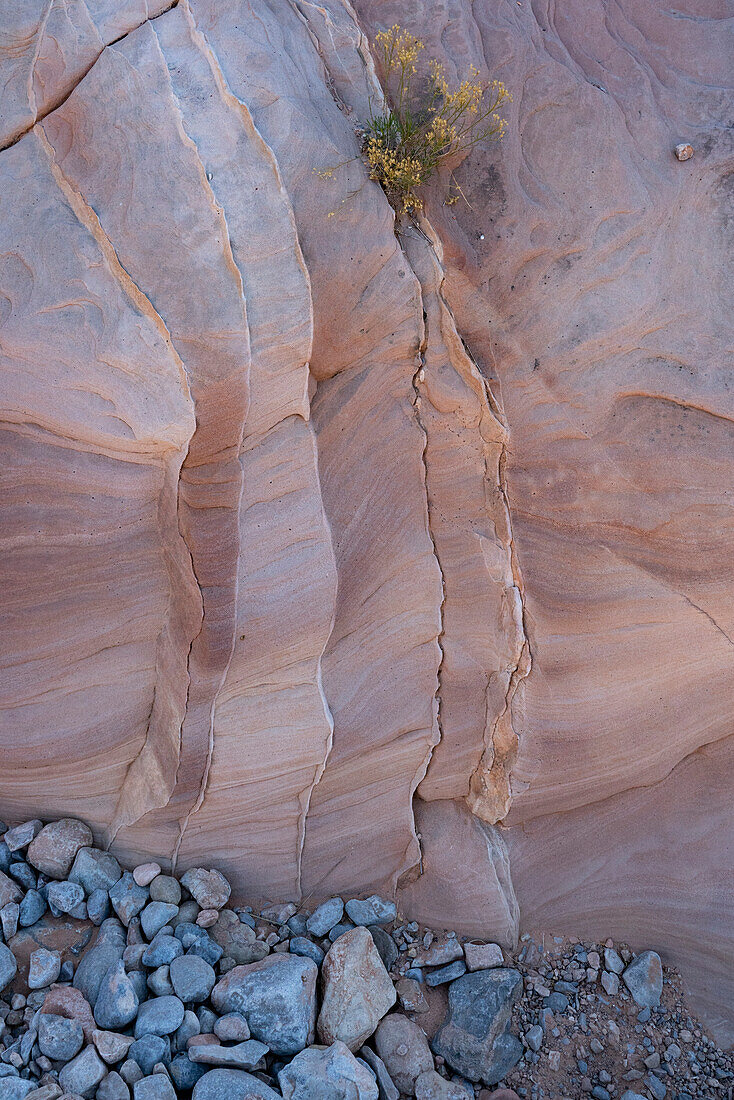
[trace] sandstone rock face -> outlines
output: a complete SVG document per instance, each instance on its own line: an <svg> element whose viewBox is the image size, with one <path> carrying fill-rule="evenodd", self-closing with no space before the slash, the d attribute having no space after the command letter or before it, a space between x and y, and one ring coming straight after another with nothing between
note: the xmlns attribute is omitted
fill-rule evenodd
<svg viewBox="0 0 734 1100"><path fill-rule="evenodd" d="M129 867L150 857L175 868L222 866L241 897L280 901L374 892L395 894L405 915L510 945L523 927L629 940L681 965L720 1039L732 1038L731 694L734 617L730 492L734 447L724 268L730 237L731 156L725 144L727 49L722 5L608 5L602 0L506 5L389 0L258 0L136 0L90 5L34 0L7 8L0 45L0 336L3 502L2 818L83 817ZM401 227L359 158L359 129L381 98L367 39L396 21L417 32L450 72L502 77L514 94L508 137L454 169L466 201L444 206L446 180L429 189L422 224ZM67 863L79 847L75 840L44 857Z"/></svg>

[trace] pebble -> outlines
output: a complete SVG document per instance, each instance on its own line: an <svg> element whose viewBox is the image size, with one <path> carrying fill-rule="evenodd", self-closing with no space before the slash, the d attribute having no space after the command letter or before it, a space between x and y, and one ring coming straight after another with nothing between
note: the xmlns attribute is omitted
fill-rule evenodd
<svg viewBox="0 0 734 1100"><path fill-rule="evenodd" d="M109 891L109 895L112 906L121 922L127 927L132 919L140 913L146 904L149 896L147 888L141 887L135 882L131 873L126 870Z"/></svg>
<svg viewBox="0 0 734 1100"><path fill-rule="evenodd" d="M359 1050L359 1058L368 1065L376 1077L379 1095L379 1100L399 1100L399 1093L379 1055L366 1044Z"/></svg>
<svg viewBox="0 0 734 1100"><path fill-rule="evenodd" d="M300 956L310 958L319 965L323 961L325 953L320 947L308 938L301 936L293 936L289 942L289 949L291 953Z"/></svg>
<svg viewBox="0 0 734 1100"><path fill-rule="evenodd" d="M181 887L177 879L171 876L162 874L159 874L149 883L150 897L152 901L158 901L176 905L180 905L182 894Z"/></svg>
<svg viewBox="0 0 734 1100"><path fill-rule="evenodd" d="M64 818L44 826L32 841L28 849L27 856L28 862L50 879L65 880L69 874L79 850L83 847L89 847L94 843L91 829L85 824L75 819Z"/></svg>
<svg viewBox="0 0 734 1100"><path fill-rule="evenodd" d="M167 1075L162 1073L157 1073L135 1082L133 1092L134 1100L177 1100L175 1090Z"/></svg>
<svg viewBox="0 0 734 1100"><path fill-rule="evenodd" d="M466 942L463 947L467 968L471 972L505 965L502 949L495 943L476 943Z"/></svg>
<svg viewBox="0 0 734 1100"><path fill-rule="evenodd" d="M91 1036L98 1052L104 1061L110 1065L116 1064L125 1058L130 1047L134 1041L132 1037L120 1034L116 1032L95 1029Z"/></svg>
<svg viewBox="0 0 734 1100"><path fill-rule="evenodd" d="M663 981L661 958L656 952L647 950L637 955L624 971L622 977L624 982L638 1005L642 1007L654 1008L658 1006L662 995Z"/></svg>
<svg viewBox="0 0 734 1100"><path fill-rule="evenodd" d="M69 1019L50 1013L39 1015L38 1024L38 1042L41 1053L53 1061L69 1061L75 1057L81 1049L84 1041L84 1034L81 1024L76 1020Z"/></svg>
<svg viewBox="0 0 734 1100"><path fill-rule="evenodd" d="M371 925L368 929L373 939L385 967L388 971L393 968L399 956L399 950L392 936L384 929L378 925Z"/></svg>
<svg viewBox="0 0 734 1100"><path fill-rule="evenodd" d="M425 1034L419 1026L402 1014L394 1013L385 1017L380 1023L375 1031L374 1040L377 1053L383 1062L390 1077L400 1092L413 1095L416 1080L421 1074L434 1068L433 1057Z"/></svg>
<svg viewBox="0 0 734 1100"><path fill-rule="evenodd" d="M57 980L61 966L61 953L57 951L50 951L44 948L38 948L30 954L29 970L27 982L30 989L41 989L47 987Z"/></svg>
<svg viewBox="0 0 734 1100"><path fill-rule="evenodd" d="M179 909L178 905L153 900L144 907L140 915L141 926L147 939L152 939L165 925L169 924L178 913Z"/></svg>
<svg viewBox="0 0 734 1100"><path fill-rule="evenodd" d="M199 1003L207 1000L216 982L216 975L212 966L203 959L195 955L184 955L173 960L170 965L170 978L177 997L184 1003Z"/></svg>
<svg viewBox="0 0 734 1100"><path fill-rule="evenodd" d="M21 928L25 928L33 926L43 916L47 909L47 903L43 894L36 889L29 889L20 903L19 908L19 924Z"/></svg>
<svg viewBox="0 0 734 1100"><path fill-rule="evenodd" d="M19 851L27 847L40 832L43 827L43 823L39 820L35 819L23 823L5 832L3 840L8 849L11 853Z"/></svg>
<svg viewBox="0 0 734 1100"><path fill-rule="evenodd" d="M214 1033L220 1040L225 1041L241 1042L250 1038L250 1033L246 1017L241 1013L234 1012L226 1014L217 1019L214 1025Z"/></svg>
<svg viewBox="0 0 734 1100"><path fill-rule="evenodd" d="M468 1093L460 1084L447 1080L432 1069L420 1075L416 1081L414 1094L417 1100L467 1100Z"/></svg>
<svg viewBox="0 0 734 1100"><path fill-rule="evenodd" d="M397 913L395 903L381 898L377 895L373 895L364 900L354 899L347 901L345 906L346 912L353 924L358 926L379 925L395 920Z"/></svg>
<svg viewBox="0 0 734 1100"><path fill-rule="evenodd" d="M680 161L685 161L691 158L694 154L694 150L691 144L683 142L676 145L674 150L676 158Z"/></svg>
<svg viewBox="0 0 734 1100"><path fill-rule="evenodd" d="M198 1044L189 1046L188 1055L191 1061L209 1065L242 1069L253 1069L262 1061L269 1050L268 1045L253 1039L249 1039L230 1046L223 1046L219 1044Z"/></svg>
<svg viewBox="0 0 734 1100"><path fill-rule="evenodd" d="M616 997L619 992L619 978L616 973L604 971L601 976L601 983L605 991L609 996Z"/></svg>
<svg viewBox="0 0 734 1100"><path fill-rule="evenodd" d="M59 1083L66 1092L83 1095L88 1094L100 1083L106 1074L107 1070L94 1047L90 1045L84 1048L82 1052L64 1066L59 1072Z"/></svg>
<svg viewBox="0 0 734 1100"><path fill-rule="evenodd" d="M0 943L0 993L6 988L14 978L17 972L17 963L13 952L4 944Z"/></svg>
<svg viewBox="0 0 734 1100"><path fill-rule="evenodd" d="M463 960L457 960L448 965L435 969L427 975L425 980L427 985L433 987L451 982L466 973L466 965Z"/></svg>
<svg viewBox="0 0 734 1100"><path fill-rule="evenodd" d="M665 1100L667 1093L667 1089L665 1085L654 1073L648 1073L645 1079L645 1084L652 1094L655 1100Z"/></svg>
<svg viewBox="0 0 734 1100"><path fill-rule="evenodd" d="M441 942L434 942L425 949L419 949L414 956L414 965L420 967L427 966L431 967L445 965L464 958L464 951L456 938L453 937Z"/></svg>
<svg viewBox="0 0 734 1100"><path fill-rule="evenodd" d="M258 1078L244 1071L228 1069L215 1069L204 1074L195 1085L192 1094L192 1100L281 1100L281 1095Z"/></svg>
<svg viewBox="0 0 734 1100"><path fill-rule="evenodd" d="M223 908L230 897L231 891L230 885L224 876L217 870L207 870L203 868L191 868L182 875L180 881L182 886L186 888L202 910L218 910Z"/></svg>
<svg viewBox="0 0 734 1100"><path fill-rule="evenodd" d="M392 981L383 964L371 935L366 927L355 927L338 939L329 949L322 967L322 1005L318 1020L318 1033L322 1043L331 1044L339 1040L353 1051L359 1048L372 1034L382 1018L394 1004L397 996Z"/></svg>
<svg viewBox="0 0 734 1100"><path fill-rule="evenodd" d="M122 876L122 869L116 858L109 853L90 847L80 848L76 856L71 870L68 876L68 880L81 885L87 895L98 889L109 891Z"/></svg>
<svg viewBox="0 0 734 1100"><path fill-rule="evenodd" d="M16 902L8 902L0 912L0 922L3 938L8 942L16 933L18 928L20 912L20 905Z"/></svg>
<svg viewBox="0 0 734 1100"><path fill-rule="evenodd" d="M47 900L53 914L57 916L61 914L70 914L84 899L84 889L79 885L69 881L49 883L46 893Z"/></svg>
<svg viewBox="0 0 734 1100"><path fill-rule="evenodd" d="M0 871L0 909L4 908L7 904L14 902L19 902L22 898L22 891L16 882L2 871Z"/></svg>
<svg viewBox="0 0 734 1100"><path fill-rule="evenodd" d="M400 1005L406 1012L410 1012L416 1014L421 1014L428 1011L429 1006L419 982L413 979L407 978L403 978L396 983L396 991Z"/></svg>
<svg viewBox="0 0 734 1100"><path fill-rule="evenodd" d="M333 927L341 921L344 911L344 903L342 897L332 897L318 906L306 921L306 928L313 935L320 937L326 936Z"/></svg>
<svg viewBox="0 0 734 1100"><path fill-rule="evenodd" d="M149 862L137 866L132 873L134 879L137 885L144 887L149 886L152 881L160 874L162 869L158 863L153 862Z"/></svg>
<svg viewBox="0 0 734 1100"><path fill-rule="evenodd" d="M137 1014L134 1030L135 1038L138 1039L146 1035L156 1035L161 1036L168 1035L177 1030L183 1021L184 1015L184 1005L178 997L169 995L154 998L141 1004Z"/></svg>
<svg viewBox="0 0 734 1100"><path fill-rule="evenodd" d="M130 1024L136 1017L139 1006L139 997L133 985L130 977L126 972L122 961L120 959L104 976L100 984L94 1007L94 1018L100 1029L117 1030Z"/></svg>
<svg viewBox="0 0 734 1100"><path fill-rule="evenodd" d="M542 1045L544 1036L542 1027L538 1025L533 1025L525 1034L525 1039L530 1049L536 1052L540 1050Z"/></svg>

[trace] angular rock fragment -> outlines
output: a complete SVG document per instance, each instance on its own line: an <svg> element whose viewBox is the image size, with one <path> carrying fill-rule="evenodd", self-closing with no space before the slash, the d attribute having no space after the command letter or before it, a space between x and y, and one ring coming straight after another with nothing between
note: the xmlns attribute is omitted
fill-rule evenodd
<svg viewBox="0 0 734 1100"><path fill-rule="evenodd" d="M365 1066L358 1061L344 1043L337 1041L327 1048L311 1047L302 1051L278 1074L278 1081L284 1100L378 1100L379 1092L375 1077Z"/></svg>
<svg viewBox="0 0 734 1100"><path fill-rule="evenodd" d="M357 927L347 932L334 943L327 954L322 967L323 999L318 1021L318 1033L321 1040L328 1044L341 1041L353 1051L357 1049L371 1036L381 1019L395 1003L396 995L393 984L383 964L371 935L365 927Z"/></svg>
<svg viewBox="0 0 734 1100"><path fill-rule="evenodd" d="M435 1054L442 1056L453 1069L471 1081L482 1081L486 1084L494 1084L501 1080L518 1061L524 1051L521 1043L509 1030L512 1008L522 993L522 978L517 970L502 968L496 968L463 975L449 985L449 1008L447 1018L436 1034L431 1045Z"/></svg>
<svg viewBox="0 0 734 1100"><path fill-rule="evenodd" d="M294 1055L313 1041L316 1010L316 983L318 968L312 960L289 954L277 954L248 965L236 967L217 983L211 994L211 1002L219 1013L240 1012L246 1017L252 1036L269 1046L273 1053L282 1056Z"/></svg>
<svg viewBox="0 0 734 1100"><path fill-rule="evenodd" d="M30 844L27 854L28 862L48 877L54 879L66 879L71 870L78 852L83 847L87 847L93 844L92 830L85 824L75 819L64 818L44 826Z"/></svg>
<svg viewBox="0 0 734 1100"><path fill-rule="evenodd" d="M653 1008L659 1005L662 994L663 984L662 966L660 957L656 952L648 950L638 954L622 973L622 978L638 1006Z"/></svg>
<svg viewBox="0 0 734 1100"><path fill-rule="evenodd" d="M190 868L181 877L181 884L186 888L202 909L222 909L228 901L231 891L230 885L224 876L216 869L208 870L201 868Z"/></svg>
<svg viewBox="0 0 734 1100"><path fill-rule="evenodd" d="M192 1100L280 1100L280 1095L259 1079L244 1071L228 1069L215 1069L205 1074L195 1085L192 1094Z"/></svg>

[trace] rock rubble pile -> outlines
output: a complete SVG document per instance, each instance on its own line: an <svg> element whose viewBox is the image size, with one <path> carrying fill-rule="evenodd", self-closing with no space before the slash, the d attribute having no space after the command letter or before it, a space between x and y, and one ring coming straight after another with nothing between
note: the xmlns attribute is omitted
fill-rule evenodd
<svg viewBox="0 0 734 1100"><path fill-rule="evenodd" d="M590 1094L594 1100L688 1097L710 1094L669 1090L683 1048L671 1040L662 1057L653 1051L627 1079L637 1084L623 1092L604 1068L595 1075L582 1057L554 1092L537 1084L548 1066L560 1073L561 1051L544 1049L562 1032L555 1024L565 1018L590 1032L578 1011L581 986L603 989L600 999L622 997L636 1012L636 1027L642 1029L661 1003L665 978L656 952L596 951L577 945L568 974L539 964L542 953L530 940L511 964L496 943L461 943L454 933L435 934L398 921L395 903L380 897L325 900L308 915L292 903L269 906L256 915L250 908L230 907L230 884L217 869L190 868L178 880L151 862L126 871L112 854L94 848L92 832L80 821L65 819L45 825L37 819L3 831L0 843L0 1019L0 1100L173 1100L182 1095L198 1100L456 1100ZM723 1089L731 1074L725 1059L705 1056L695 1064ZM585 1034L592 1054L605 1049L595 1034ZM516 1091L503 1087L512 1074Z"/></svg>

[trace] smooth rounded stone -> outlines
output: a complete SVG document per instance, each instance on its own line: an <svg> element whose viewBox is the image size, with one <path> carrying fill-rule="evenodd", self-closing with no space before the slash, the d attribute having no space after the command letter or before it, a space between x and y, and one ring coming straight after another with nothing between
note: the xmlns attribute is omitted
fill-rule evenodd
<svg viewBox="0 0 734 1100"><path fill-rule="evenodd" d="M187 889L201 909L221 909L226 905L231 893L231 886L225 877L216 869L207 870L203 868L190 868L180 878L181 885Z"/></svg>
<svg viewBox="0 0 734 1100"><path fill-rule="evenodd" d="M42 989L54 983L58 978L61 966L61 953L57 951L50 951L44 948L39 948L31 953L27 983L30 989Z"/></svg>
<svg viewBox="0 0 734 1100"><path fill-rule="evenodd" d="M430 972L426 977L425 981L428 986L433 987L452 982L466 973L466 965L463 960L457 960L445 966L438 968Z"/></svg>
<svg viewBox="0 0 734 1100"><path fill-rule="evenodd" d="M443 1057L450 1067L470 1081L482 1081L489 1085L500 1081L522 1056L523 1048L518 1039L509 1032L512 1008L522 994L523 982L519 971L506 968L494 968L463 975L451 984L448 991L449 1003L446 1019L434 1037L432 1047L435 1054Z"/></svg>
<svg viewBox="0 0 734 1100"><path fill-rule="evenodd" d="M246 1018L242 1013L235 1012L226 1014L218 1019L214 1025L214 1033L221 1041L228 1041L241 1042L246 1040L250 1037L250 1033Z"/></svg>
<svg viewBox="0 0 734 1100"><path fill-rule="evenodd" d="M102 1059L109 1065L116 1064L125 1058L134 1040L132 1037L120 1034L118 1032L95 1029L92 1035L93 1042Z"/></svg>
<svg viewBox="0 0 734 1100"><path fill-rule="evenodd" d="M60 986L56 985L46 992L41 1010L42 1014L54 1014L78 1021L81 1024L86 1042L91 1042L93 1032L96 1026L91 1007L86 999L80 991L70 986Z"/></svg>
<svg viewBox="0 0 734 1100"><path fill-rule="evenodd" d="M42 1054L53 1061L59 1061L68 1062L78 1054L82 1047L84 1040L84 1033L81 1024L76 1020L70 1019L51 1013L46 1014L40 1013L37 1023L38 1035L38 1043Z"/></svg>
<svg viewBox="0 0 734 1100"><path fill-rule="evenodd" d="M136 883L130 872L125 871L120 878L109 890L109 895L111 903L120 920L127 927L132 919L140 913L147 903L149 895L147 888L141 887Z"/></svg>
<svg viewBox="0 0 734 1100"><path fill-rule="evenodd" d="M175 1089L167 1075L159 1072L134 1083L133 1090L134 1100L177 1100Z"/></svg>
<svg viewBox="0 0 734 1100"><path fill-rule="evenodd" d="M150 895L151 901L158 901L179 906L181 901L182 893L180 884L177 879L172 876L163 874L159 874L149 883Z"/></svg>
<svg viewBox="0 0 734 1100"><path fill-rule="evenodd" d="M538 1052L541 1048L544 1036L543 1028L539 1025L536 1024L529 1028L525 1035L525 1039L530 1049L535 1052Z"/></svg>
<svg viewBox="0 0 734 1100"><path fill-rule="evenodd" d="M201 927L207 929L215 925L219 919L219 910L213 909L202 909L198 914L196 918L196 924Z"/></svg>
<svg viewBox="0 0 734 1100"><path fill-rule="evenodd" d="M138 994L120 959L107 972L100 983L94 1007L94 1018L100 1029L117 1030L126 1026L136 1017L140 1001Z"/></svg>
<svg viewBox="0 0 734 1100"><path fill-rule="evenodd" d="M18 927L20 911L20 905L16 902L10 902L0 910L0 922L3 937L7 942L16 934Z"/></svg>
<svg viewBox="0 0 734 1100"><path fill-rule="evenodd" d="M189 1046L188 1055L192 1062L203 1064L241 1069L255 1069L269 1051L268 1045L253 1039L250 1039L230 1046L223 1046L219 1044L193 1044Z"/></svg>
<svg viewBox="0 0 734 1100"><path fill-rule="evenodd" d="M195 942L186 952L187 955L195 956L201 958L214 968L222 958L224 953L222 947L211 940L207 938ZM230 969L236 964L235 959L230 959L231 964Z"/></svg>
<svg viewBox="0 0 734 1100"><path fill-rule="evenodd" d="M306 937L300 936L293 936L289 942L289 950L293 954L312 959L319 966L323 961L325 953L318 945Z"/></svg>
<svg viewBox="0 0 734 1100"><path fill-rule="evenodd" d="M387 970L390 971L397 961L399 954L399 950L397 945L391 935L384 929L377 925L371 925L368 929L374 941L384 965Z"/></svg>
<svg viewBox="0 0 734 1100"><path fill-rule="evenodd" d="M214 1069L204 1074L195 1085L192 1094L192 1100L282 1100L281 1095L258 1078L242 1070L224 1069Z"/></svg>
<svg viewBox="0 0 734 1100"><path fill-rule="evenodd" d="M416 1079L423 1073L434 1068L434 1060L424 1032L417 1024L401 1014L395 1013L387 1016L382 1020L375 1031L374 1040L378 1054L384 1063L390 1076L400 1091L412 1096Z"/></svg>
<svg viewBox="0 0 734 1100"><path fill-rule="evenodd" d="M23 1100L33 1090L37 1087L35 1081L22 1079L19 1077L9 1076L0 1079L0 1100Z"/></svg>
<svg viewBox="0 0 734 1100"><path fill-rule="evenodd" d="M135 1024L134 1033L137 1039L149 1034L162 1036L171 1034L177 1030L183 1021L185 1008L180 999L174 996L163 996L147 1001L140 1005Z"/></svg>
<svg viewBox="0 0 734 1100"><path fill-rule="evenodd" d="M119 1071L120 1075L127 1084L132 1086L136 1080L140 1079L145 1075L139 1064L133 1059L130 1056L120 1067Z"/></svg>
<svg viewBox="0 0 734 1100"><path fill-rule="evenodd" d="M304 1050L278 1073L278 1082L284 1100L378 1100L379 1091L374 1074L341 1042L337 1041L327 1048L313 1047Z"/></svg>
<svg viewBox="0 0 734 1100"><path fill-rule="evenodd" d="M318 1022L318 1035L327 1046L339 1040L353 1050L361 1046L372 1034L380 1021L396 1001L395 988L383 964L372 937L366 927L355 927L336 941L328 951L322 967L323 1000Z"/></svg>
<svg viewBox="0 0 734 1100"><path fill-rule="evenodd" d="M504 958L502 948L496 943L464 943L463 948L467 968L470 972L504 966Z"/></svg>
<svg viewBox="0 0 734 1100"><path fill-rule="evenodd" d="M44 895L36 889L29 889L19 905L19 924L21 928L31 927L39 921L46 911L48 906Z"/></svg>
<svg viewBox="0 0 734 1100"><path fill-rule="evenodd" d="M84 823L75 819L64 818L44 826L30 844L27 854L28 862L50 879L66 879L70 872L77 854L82 847L93 846L93 837L91 829Z"/></svg>
<svg viewBox="0 0 734 1100"><path fill-rule="evenodd" d="M181 923L191 923L195 925L197 916L200 910L198 905L194 899L188 899L181 902L179 906L179 913L173 922L176 927Z"/></svg>
<svg viewBox="0 0 734 1100"><path fill-rule="evenodd" d="M372 895L365 900L355 899L348 900L345 906L347 915L354 924L359 926L378 925L385 924L395 920L397 913L395 902L380 898L378 895Z"/></svg>
<svg viewBox="0 0 734 1100"><path fill-rule="evenodd" d="M316 984L319 967L310 959L288 954L269 955L256 963L235 967L219 981L212 991L211 1000L214 1007L221 1014L236 1011L245 1015L252 1036L269 1046L274 1055L293 1056L313 1041L316 1010Z"/></svg>
<svg viewBox="0 0 734 1100"><path fill-rule="evenodd" d="M663 989L663 974L660 956L655 951L647 950L636 956L623 972L622 977L633 998L638 1006L654 1008L659 1005Z"/></svg>
<svg viewBox="0 0 734 1100"><path fill-rule="evenodd" d="M183 1091L190 1091L201 1077L208 1071L208 1067L192 1062L187 1053L181 1051L172 1058L169 1068L170 1075L176 1088Z"/></svg>
<svg viewBox="0 0 734 1100"><path fill-rule="evenodd" d="M159 1063L167 1065L171 1062L171 1046L169 1037L149 1034L137 1040L131 1045L127 1058L137 1064L143 1075L151 1074L155 1065Z"/></svg>
<svg viewBox="0 0 734 1100"><path fill-rule="evenodd" d="M144 887L149 886L152 881L160 874L162 869L158 863L152 862L141 864L134 868L132 874L135 881L139 886Z"/></svg>
<svg viewBox="0 0 734 1100"><path fill-rule="evenodd" d="M176 994L184 1003L199 1003L207 1000L216 982L216 975L213 967L203 959L195 955L186 955L174 959L170 965L170 979Z"/></svg>
<svg viewBox="0 0 734 1100"><path fill-rule="evenodd" d="M396 984L396 991L400 1005L406 1012L417 1014L428 1012L429 1006L419 982L413 979L407 978L402 978Z"/></svg>
<svg viewBox="0 0 734 1100"><path fill-rule="evenodd" d="M0 943L0 993L6 988L15 977L17 973L17 962L13 953L5 944Z"/></svg>
<svg viewBox="0 0 734 1100"><path fill-rule="evenodd" d="M140 916L141 926L146 937L149 941L178 914L178 905L159 901L151 901L141 912Z"/></svg>
<svg viewBox="0 0 734 1100"><path fill-rule="evenodd" d="M558 992L554 992L544 998L543 1003L544 1007L548 1009L555 1014L562 1014L566 1012L570 1003L569 999L565 994Z"/></svg>
<svg viewBox="0 0 734 1100"><path fill-rule="evenodd" d="M447 1080L439 1075L435 1070L431 1069L421 1074L416 1080L413 1094L417 1100L467 1100L467 1092L462 1086L455 1082Z"/></svg>
<svg viewBox="0 0 734 1100"><path fill-rule="evenodd" d="M68 880L81 885L86 895L90 895L96 890L100 889L107 892L118 882L122 875L122 868L114 856L109 853L90 847L80 848L76 856L71 870L68 876Z"/></svg>
<svg viewBox="0 0 734 1100"><path fill-rule="evenodd" d="M14 902L19 903L22 899L22 891L16 882L2 871L0 871L0 909L4 908L7 904Z"/></svg>
<svg viewBox="0 0 734 1100"><path fill-rule="evenodd" d="M156 935L141 956L144 965L151 968L156 968L162 965L170 964L174 959L183 955L183 947L181 943L175 936L167 935L161 932Z"/></svg>
<svg viewBox="0 0 734 1100"><path fill-rule="evenodd" d="M147 999L148 995L147 977L144 970L129 972L130 981L140 1003Z"/></svg>
<svg viewBox="0 0 734 1100"><path fill-rule="evenodd" d="M101 984L108 973L123 957L125 949L125 931L117 918L107 918L101 925L94 945L82 956L76 970L73 981L74 987L80 990L94 1009L96 1004Z"/></svg>
<svg viewBox="0 0 734 1100"><path fill-rule="evenodd" d="M3 838L4 842L11 853L22 850L27 847L40 832L43 827L43 823L37 819L32 819L6 831Z"/></svg>
<svg viewBox="0 0 734 1100"><path fill-rule="evenodd" d="M287 926L294 936L305 936L308 930L307 926L308 916L305 914L296 912L287 922ZM256 923L251 913L245 911L237 910L240 921L248 924L254 928Z"/></svg>
<svg viewBox="0 0 734 1100"><path fill-rule="evenodd" d="M52 912L55 916L62 914L70 914L84 899L84 889L79 885L69 881L49 883L46 892L47 901Z"/></svg>
<svg viewBox="0 0 734 1100"><path fill-rule="evenodd" d="M95 1048L90 1045L62 1068L59 1074L59 1084L66 1092L75 1093L83 1097L93 1096L96 1088L103 1079L107 1072L107 1068L100 1058Z"/></svg>
<svg viewBox="0 0 734 1100"><path fill-rule="evenodd" d="M219 919L210 934L212 941L222 948L223 954L236 960L238 965L245 965L259 961L269 953L268 945L257 939L254 929L240 921L238 916L233 910L225 909L219 913Z"/></svg>
<svg viewBox="0 0 734 1100"><path fill-rule="evenodd" d="M188 1040L194 1036L199 1034L201 1030L199 1019L194 1011L190 1009L186 1009L182 1023L174 1034L172 1046L175 1052L186 1051Z"/></svg>
<svg viewBox="0 0 734 1100"><path fill-rule="evenodd" d="M217 1019L217 1014L210 1008L201 1004L196 1010L196 1014L200 1024L200 1030L202 1034L209 1034L213 1033L214 1025Z"/></svg>
<svg viewBox="0 0 734 1100"><path fill-rule="evenodd" d="M130 1091L122 1076L113 1069L104 1079L98 1087L96 1095L96 1100L130 1100Z"/></svg>
<svg viewBox="0 0 734 1100"><path fill-rule="evenodd" d="M342 897L333 897L320 904L306 920L306 928L313 935L320 937L326 936L331 929L341 921L344 911L344 903Z"/></svg>
<svg viewBox="0 0 734 1100"><path fill-rule="evenodd" d="M170 979L170 967L164 964L148 975L146 984L148 989L157 997L174 994L175 990Z"/></svg>

